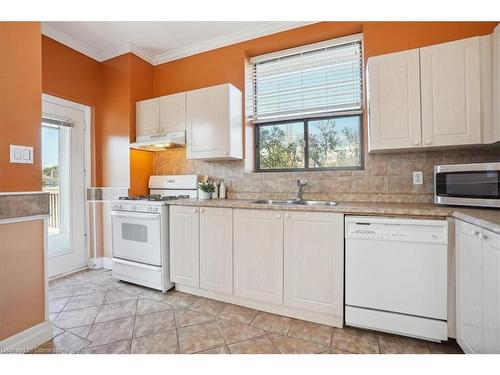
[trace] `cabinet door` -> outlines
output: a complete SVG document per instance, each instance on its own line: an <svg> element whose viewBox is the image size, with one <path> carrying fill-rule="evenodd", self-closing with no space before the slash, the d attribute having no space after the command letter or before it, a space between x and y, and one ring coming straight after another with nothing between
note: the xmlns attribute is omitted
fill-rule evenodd
<svg viewBox="0 0 500 375"><path fill-rule="evenodd" d="M459 344L466 353L481 353L483 349L482 305L483 301L482 288L483 267L482 250L481 229L473 225L457 220L456 223L456 267L457 277L456 281L457 325L457 340Z"/></svg>
<svg viewBox="0 0 500 375"><path fill-rule="evenodd" d="M238 209L234 211L234 295L272 303L283 304L283 213L279 211L252 210Z"/></svg>
<svg viewBox="0 0 500 375"><path fill-rule="evenodd" d="M479 37L461 40L427 47L420 49L421 61L422 129L422 139L425 146L436 146L470 144L481 143L480 68L480 48Z"/></svg>
<svg viewBox="0 0 500 375"><path fill-rule="evenodd" d="M157 135L159 131L159 99L157 98L136 102L136 138L154 135Z"/></svg>
<svg viewBox="0 0 500 375"><path fill-rule="evenodd" d="M284 304L293 307L339 316L343 316L343 271L344 267L343 256L344 243L343 226L343 215L332 213L296 212L285 213L284 232Z"/></svg>
<svg viewBox="0 0 500 375"><path fill-rule="evenodd" d="M229 119L229 102L227 85L221 85L187 92L187 159L220 158L229 156L229 134L230 130Z"/></svg>
<svg viewBox="0 0 500 375"><path fill-rule="evenodd" d="M178 283L189 286L199 287L199 217L198 208L185 206L170 206L170 278L172 282Z"/></svg>
<svg viewBox="0 0 500 375"><path fill-rule="evenodd" d="M200 288L229 294L233 294L233 240L232 209L228 208L208 208L200 207Z"/></svg>
<svg viewBox="0 0 500 375"><path fill-rule="evenodd" d="M421 147L420 83L419 49L406 51L370 58L368 62L368 93L369 123L369 151Z"/></svg>
<svg viewBox="0 0 500 375"><path fill-rule="evenodd" d="M159 97L159 128L161 134L178 131L182 131L186 130L186 92Z"/></svg>
<svg viewBox="0 0 500 375"><path fill-rule="evenodd" d="M483 282L483 302L484 342L484 352L489 354L493 353L500 354L500 235L483 229L483 263L484 267Z"/></svg>

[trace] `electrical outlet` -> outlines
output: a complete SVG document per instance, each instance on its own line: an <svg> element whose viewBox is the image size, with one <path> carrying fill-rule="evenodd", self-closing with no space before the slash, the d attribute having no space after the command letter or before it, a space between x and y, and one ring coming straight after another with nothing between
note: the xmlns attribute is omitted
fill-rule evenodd
<svg viewBox="0 0 500 375"><path fill-rule="evenodd" d="M423 183L423 172L421 171L413 171L413 184L416 185L422 185Z"/></svg>

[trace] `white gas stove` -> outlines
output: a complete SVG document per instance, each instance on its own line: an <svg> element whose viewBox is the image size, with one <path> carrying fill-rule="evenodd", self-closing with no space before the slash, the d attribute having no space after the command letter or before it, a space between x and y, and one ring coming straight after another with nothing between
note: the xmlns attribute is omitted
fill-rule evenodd
<svg viewBox="0 0 500 375"><path fill-rule="evenodd" d="M117 200L112 201L112 235L113 257L113 276L118 279L137 284L161 290L164 292L173 287L169 275L168 222L168 201L177 199L196 198L198 179L197 175L181 175L177 176L151 176L149 180L150 195L121 197Z"/></svg>

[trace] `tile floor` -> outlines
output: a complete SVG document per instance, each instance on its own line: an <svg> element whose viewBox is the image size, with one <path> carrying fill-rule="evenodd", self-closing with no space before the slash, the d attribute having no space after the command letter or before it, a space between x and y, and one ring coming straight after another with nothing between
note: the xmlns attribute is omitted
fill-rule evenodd
<svg viewBox="0 0 500 375"><path fill-rule="evenodd" d="M157 291L115 280L109 271L99 270L86 270L51 282L49 294L50 318L54 325L56 337L32 351L36 353L199 353L224 354L267 353L321 353L342 354L365 353L375 354L382 353L462 353L457 344L438 344L386 334L350 328L339 329L267 313L174 291L163 294Z"/></svg>

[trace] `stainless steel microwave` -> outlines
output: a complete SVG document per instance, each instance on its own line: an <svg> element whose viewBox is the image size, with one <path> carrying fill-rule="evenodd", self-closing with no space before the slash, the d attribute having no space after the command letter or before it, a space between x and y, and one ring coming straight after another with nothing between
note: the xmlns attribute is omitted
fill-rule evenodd
<svg viewBox="0 0 500 375"><path fill-rule="evenodd" d="M434 203L438 204L449 205L475 206L496 208L500 207L500 162L494 162L490 163L464 164L434 166Z"/></svg>

